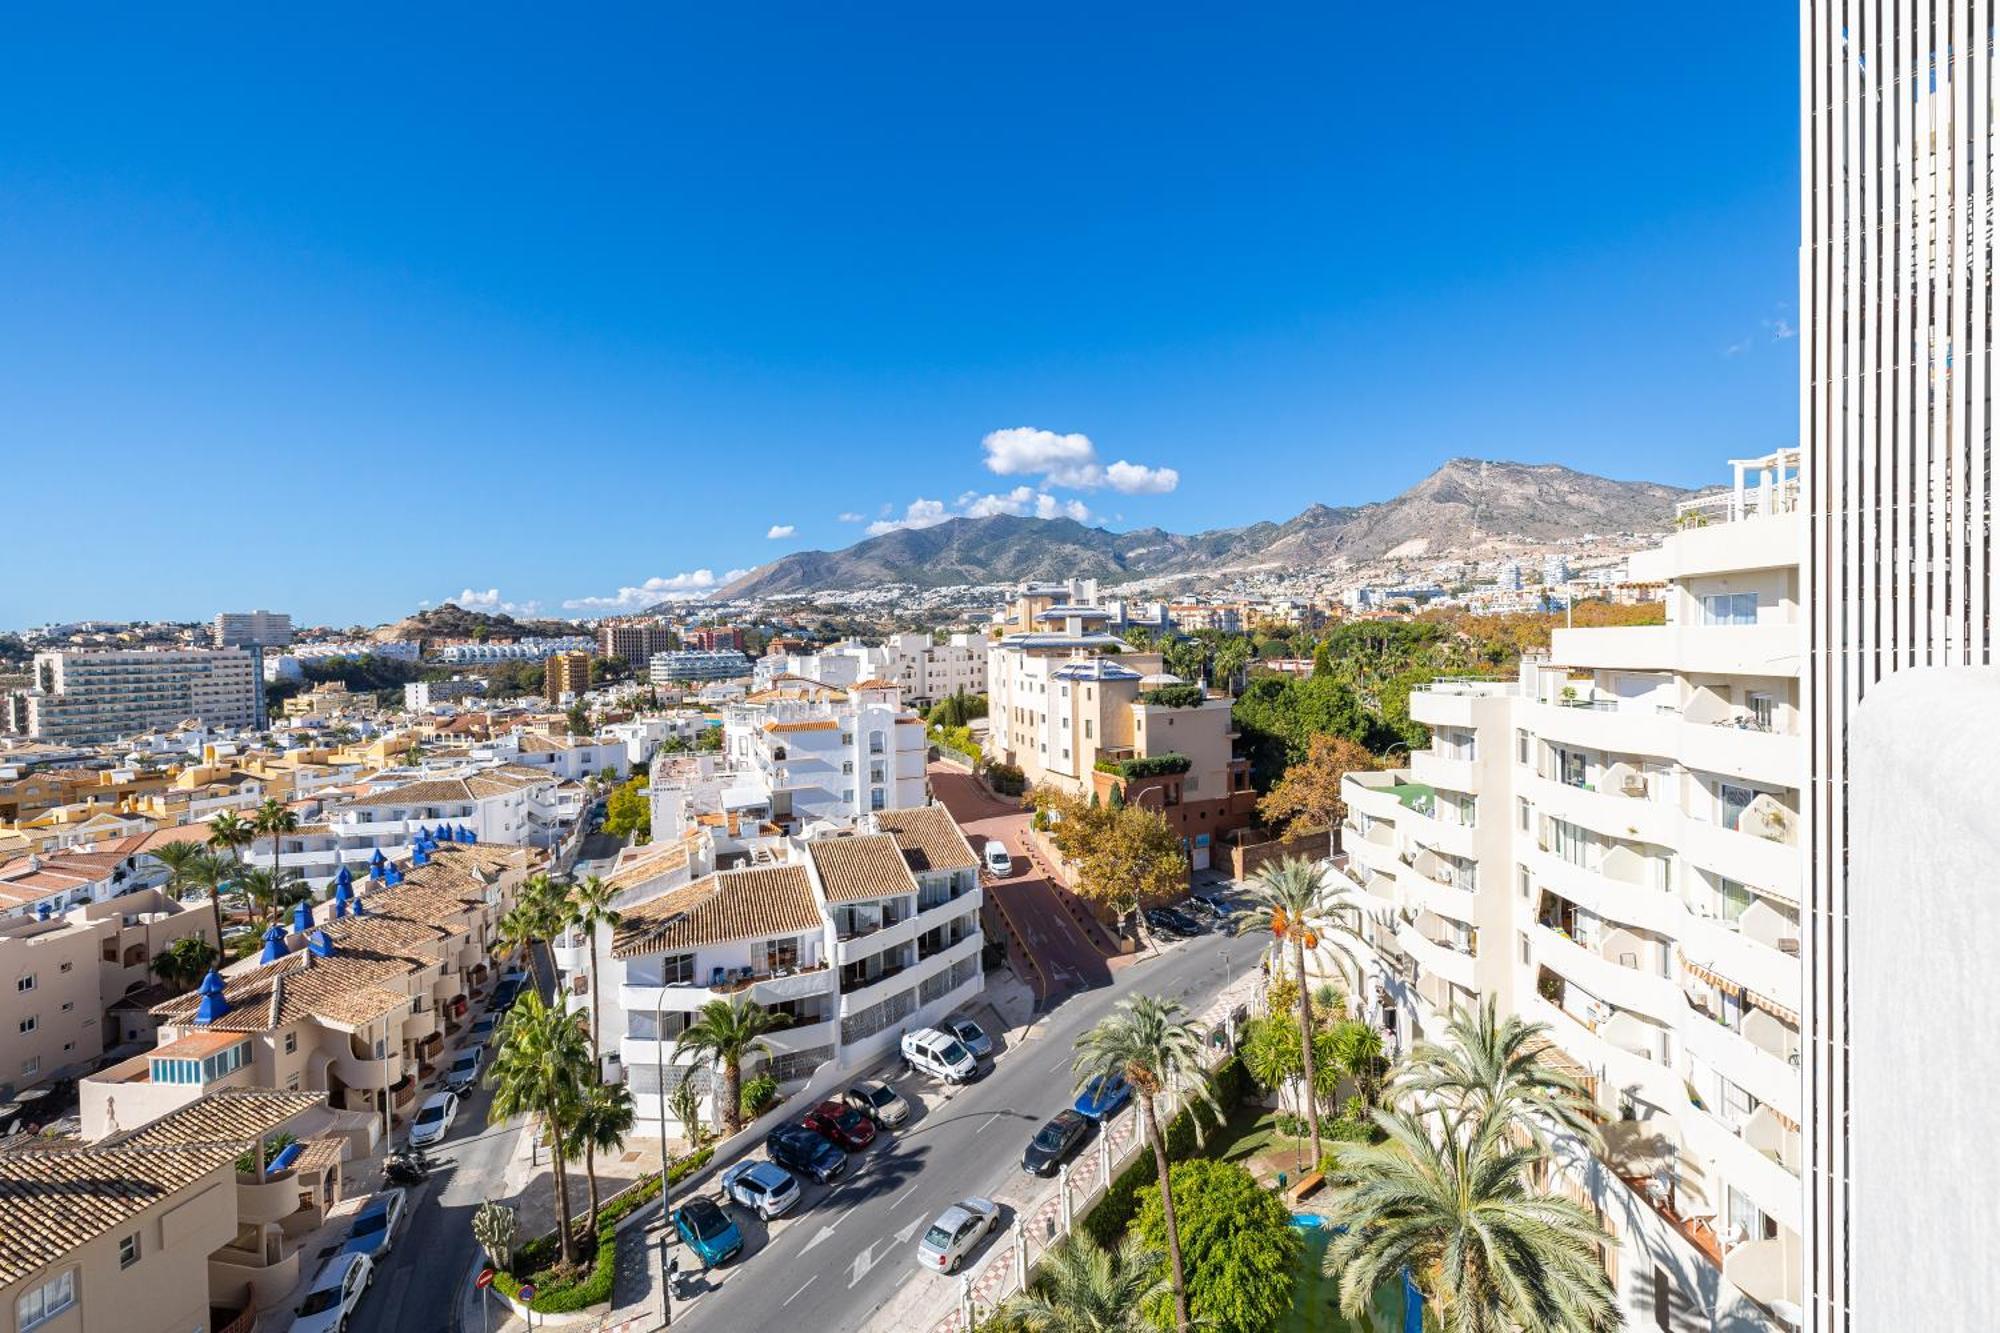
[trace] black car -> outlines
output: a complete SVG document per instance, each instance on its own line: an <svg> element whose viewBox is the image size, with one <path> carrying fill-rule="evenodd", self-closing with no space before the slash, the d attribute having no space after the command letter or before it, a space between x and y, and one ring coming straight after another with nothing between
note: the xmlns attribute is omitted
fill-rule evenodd
<svg viewBox="0 0 2000 1333"><path fill-rule="evenodd" d="M847 1162L847 1154L819 1134L800 1125L786 1125L774 1130L766 1137L766 1149L771 1161L798 1174L805 1175L822 1184L830 1183L842 1174Z"/></svg>
<svg viewBox="0 0 2000 1333"><path fill-rule="evenodd" d="M1038 1131L1024 1152L1022 1165L1025 1171L1034 1175L1047 1177L1056 1174L1058 1167L1073 1154L1089 1134L1091 1122L1073 1109L1066 1109L1059 1112Z"/></svg>
<svg viewBox="0 0 2000 1333"><path fill-rule="evenodd" d="M518 998L521 988L520 982L504 981L496 987L491 1006L494 1011L503 1011L511 1008Z"/></svg>
<svg viewBox="0 0 2000 1333"><path fill-rule="evenodd" d="M1160 907L1147 910L1144 915L1148 924L1155 932L1179 938L1190 938L1203 932L1201 925L1185 914L1173 908Z"/></svg>
<svg viewBox="0 0 2000 1333"><path fill-rule="evenodd" d="M1191 897L1188 904L1189 910L1196 915L1214 921L1219 924L1228 922L1234 915L1236 909L1225 899L1217 895L1207 894L1196 894Z"/></svg>

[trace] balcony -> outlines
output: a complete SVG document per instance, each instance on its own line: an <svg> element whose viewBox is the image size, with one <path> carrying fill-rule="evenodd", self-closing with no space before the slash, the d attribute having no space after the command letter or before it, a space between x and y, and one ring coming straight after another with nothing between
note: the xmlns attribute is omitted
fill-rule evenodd
<svg viewBox="0 0 2000 1333"><path fill-rule="evenodd" d="M1410 771L1412 781L1455 792L1474 793L1479 790L1477 761L1467 758L1448 757L1431 750L1412 752L1410 756Z"/></svg>
<svg viewBox="0 0 2000 1333"><path fill-rule="evenodd" d="M1802 787L1808 749L1802 736L1757 729L1733 713L1714 722L1689 719L1680 729L1676 741L1676 755L1688 768L1775 786Z"/></svg>
<svg viewBox="0 0 2000 1333"><path fill-rule="evenodd" d="M1399 826L1407 837L1443 853L1468 860L1476 859L1475 831L1471 824L1458 822L1460 816L1441 802L1430 810L1409 809Z"/></svg>
<svg viewBox="0 0 2000 1333"><path fill-rule="evenodd" d="M1396 933L1396 941L1424 972L1440 977L1469 992L1477 989L1474 977L1474 954L1471 947L1429 937L1414 924L1403 924Z"/></svg>
<svg viewBox="0 0 2000 1333"><path fill-rule="evenodd" d="M1756 1098L1796 1118L1801 1105L1800 1069L1793 1061L1800 1054L1798 1033L1788 1030L1774 1017L1754 1008L1743 1015L1743 1031L1732 1030L1718 1018L1701 1009L1691 1007L1688 1020L1679 1027L1687 1051Z"/></svg>
<svg viewBox="0 0 2000 1333"><path fill-rule="evenodd" d="M1741 1190L1762 1212L1794 1232L1802 1226L1802 1193L1799 1166L1799 1131L1786 1127L1771 1108L1759 1106L1738 1130L1709 1110L1692 1111L1681 1118L1689 1149L1717 1166L1716 1171L1729 1186Z"/></svg>
<svg viewBox="0 0 2000 1333"><path fill-rule="evenodd" d="M1765 676L1785 676L1798 671L1802 633L1799 624L1773 621L1751 625L1666 625L1553 631L1551 655L1554 660L1599 669Z"/></svg>
<svg viewBox="0 0 2000 1333"><path fill-rule="evenodd" d="M1678 898L1650 884L1612 873L1622 867L1612 857L1595 869L1578 866L1542 849L1529 849L1524 857L1536 883L1573 903L1611 921L1670 937L1678 937L1688 921L1686 909ZM1629 863L1622 868L1628 873L1635 871Z"/></svg>
<svg viewBox="0 0 2000 1333"><path fill-rule="evenodd" d="M918 914L912 910L902 910L893 924L876 924L880 919L857 921L844 930L837 924L836 961L844 964L868 957L887 949L913 940L924 928Z"/></svg>
<svg viewBox="0 0 2000 1333"><path fill-rule="evenodd" d="M1409 700L1412 719L1431 726L1452 726L1469 728L1475 725L1475 711L1480 700L1511 695L1517 692L1518 684L1512 679L1468 678L1440 678L1413 692Z"/></svg>
<svg viewBox="0 0 2000 1333"><path fill-rule="evenodd" d="M841 1012L845 1014L857 1013L910 987L915 979L905 976L914 966L908 962L899 962L870 973L843 975L840 982Z"/></svg>
<svg viewBox="0 0 2000 1333"><path fill-rule="evenodd" d="M1739 882L1758 885L1791 902L1799 902L1804 860L1798 845L1751 831L1762 826L1754 822L1755 802L1740 821L1744 827L1736 831L1719 824L1691 818L1684 819L1678 844L1681 854L1703 868ZM1797 814L1787 809L1791 839L1796 840Z"/></svg>
<svg viewBox="0 0 2000 1333"><path fill-rule="evenodd" d="M381 1058L373 1057L372 1048L365 1049L351 1042L348 1047L334 1056L329 1069L350 1090L361 1092L374 1092L393 1084L403 1076L405 1063L400 1052L392 1050Z"/></svg>
<svg viewBox="0 0 2000 1333"><path fill-rule="evenodd" d="M1593 948L1572 939L1550 924L1539 923L1530 931L1538 961L1580 986L1590 994L1621 1009L1633 1010L1666 1025L1677 1023L1687 1006L1678 987L1666 976L1640 969L1639 960L1660 947L1622 930L1609 930Z"/></svg>

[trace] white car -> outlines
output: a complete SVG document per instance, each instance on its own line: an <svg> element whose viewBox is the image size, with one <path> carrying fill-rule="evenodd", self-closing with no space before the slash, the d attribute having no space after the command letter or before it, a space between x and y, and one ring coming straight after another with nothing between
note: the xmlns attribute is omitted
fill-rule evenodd
<svg viewBox="0 0 2000 1333"><path fill-rule="evenodd" d="M733 1201L752 1210L767 1221L781 1215L797 1204L801 1196L796 1180L789 1172L773 1163L759 1159L746 1159L729 1168L722 1176L721 1183L725 1195Z"/></svg>
<svg viewBox="0 0 2000 1333"><path fill-rule="evenodd" d="M416 1148L427 1147L442 1141L453 1123L458 1106L458 1097L454 1092L444 1091L433 1095L422 1104L412 1125L408 1140L410 1146Z"/></svg>
<svg viewBox="0 0 2000 1333"><path fill-rule="evenodd" d="M984 846L984 858L988 871L996 877L1005 877L1011 874L1012 867L1011 856L1002 842L996 838L987 840Z"/></svg>
<svg viewBox="0 0 2000 1333"><path fill-rule="evenodd" d="M949 1083L967 1083L977 1077L979 1070L978 1061L955 1037L933 1028L922 1028L905 1034L900 1042L901 1054L910 1067Z"/></svg>
<svg viewBox="0 0 2000 1333"><path fill-rule="evenodd" d="M295 1310L295 1322L291 1325L292 1333L335 1333L345 1327L363 1293L372 1281L374 1264L369 1255L362 1253L341 1253L326 1261L315 1275L304 1299Z"/></svg>
<svg viewBox="0 0 2000 1333"><path fill-rule="evenodd" d="M454 1092L463 1093L478 1081L483 1057L483 1048L476 1044L461 1052L447 1069L444 1078L444 1086Z"/></svg>
<svg viewBox="0 0 2000 1333"><path fill-rule="evenodd" d="M1001 1216L999 1206L990 1200L972 1196L944 1210L932 1223L918 1242L917 1259L919 1265L929 1270L949 1274L957 1271L972 1248L984 1237L998 1228Z"/></svg>

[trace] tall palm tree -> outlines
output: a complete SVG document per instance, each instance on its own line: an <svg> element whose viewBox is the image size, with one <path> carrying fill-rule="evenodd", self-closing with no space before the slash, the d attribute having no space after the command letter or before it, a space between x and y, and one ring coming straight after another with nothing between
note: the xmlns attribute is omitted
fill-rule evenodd
<svg viewBox="0 0 2000 1333"><path fill-rule="evenodd" d="M175 941L151 958L150 968L164 983L176 991L185 992L200 982L219 956L216 947L198 935L190 935Z"/></svg>
<svg viewBox="0 0 2000 1333"><path fill-rule="evenodd" d="M292 871L281 872L271 868L253 866L237 871L236 881L253 905L258 919L273 920L287 908L310 897L310 888Z"/></svg>
<svg viewBox="0 0 2000 1333"><path fill-rule="evenodd" d="M219 889L222 876L215 864L216 858L199 841L180 841L161 845L148 853L168 870L167 888L177 901L187 888L207 887L212 910L216 945L220 946L223 928L219 899Z"/></svg>
<svg viewBox="0 0 2000 1333"><path fill-rule="evenodd" d="M1158 1102L1159 1095L1170 1086L1191 1087L1197 1099L1190 1107L1206 1104L1219 1123L1222 1115L1208 1084L1202 1061L1204 1047L1200 1033L1178 1002L1135 994L1077 1040L1072 1062L1078 1089L1099 1077L1122 1076L1133 1088L1143 1131L1153 1149L1162 1203L1178 1333L1188 1333L1190 1323L1184 1269ZM1198 1139L1201 1131L1198 1116L1194 1121Z"/></svg>
<svg viewBox="0 0 2000 1333"><path fill-rule="evenodd" d="M1546 1131L1552 1126L1596 1148L1602 1146L1593 1102L1587 1089L1575 1078L1541 1059L1541 1052L1548 1042L1546 1025L1527 1021L1514 1013L1500 1019L1493 999L1473 1011L1455 1007L1442 1043L1420 1043L1393 1079L1398 1093L1414 1093L1450 1108L1461 1119L1500 1117L1527 1134L1538 1145L1546 1147Z"/></svg>
<svg viewBox="0 0 2000 1333"><path fill-rule="evenodd" d="M599 1188L595 1170L595 1154L599 1151L614 1152L619 1150L634 1127L636 1114L633 1097L627 1084L587 1083L570 1129L570 1155L572 1159L580 1152L586 1165L589 1207L588 1219L584 1235L596 1235L599 1209Z"/></svg>
<svg viewBox="0 0 2000 1333"><path fill-rule="evenodd" d="M254 842L257 832L251 823L230 812L224 812L215 816L209 823L208 846L219 852L228 854L236 864L240 865L242 850Z"/></svg>
<svg viewBox="0 0 2000 1333"><path fill-rule="evenodd" d="M1118 1251L1105 1249L1080 1232L1073 1232L1048 1251L1027 1290L1011 1298L995 1311L989 1326L999 1333L1150 1333L1154 1326L1143 1312L1166 1286L1161 1255L1131 1236Z"/></svg>
<svg viewBox="0 0 2000 1333"><path fill-rule="evenodd" d="M1358 1094L1369 1111L1374 1108L1379 1098L1383 1073L1386 1068L1385 1050L1381 1032L1366 1022L1351 1019L1336 1024L1328 1034L1331 1053L1342 1071L1354 1080Z"/></svg>
<svg viewBox="0 0 2000 1333"><path fill-rule="evenodd" d="M770 1049L762 1036L782 1026L781 1019L749 1000L746 994L738 994L726 1000L713 1000L702 1006L692 1021L675 1040L674 1053L677 1059L685 1050L704 1055L720 1063L724 1074L724 1122L727 1133L734 1133L741 1125L742 1060L748 1055Z"/></svg>
<svg viewBox="0 0 2000 1333"><path fill-rule="evenodd" d="M1298 1014L1304 1063L1304 1085L1309 1089L1317 1088L1313 1034L1316 1030L1306 959L1308 953L1317 953L1323 942L1336 944L1335 956L1350 972L1355 971L1351 953L1359 941L1359 908L1315 861L1289 857L1261 868L1249 884L1251 906L1235 927L1240 934L1268 929L1276 946L1290 945L1298 993ZM1308 1097L1306 1110L1314 1162L1318 1162L1322 1153L1317 1095Z"/></svg>
<svg viewBox="0 0 2000 1333"><path fill-rule="evenodd" d="M612 906L617 892L595 875L590 875L570 890L566 914L567 923L579 931L587 942L589 953L588 973L591 1004L591 1044L594 1059L600 1054L600 970L598 962L598 932L600 927L614 929L620 924L623 916Z"/></svg>
<svg viewBox="0 0 2000 1333"><path fill-rule="evenodd" d="M272 867L274 871L282 871L280 840L284 834L296 831L299 825L298 815L282 802L273 797L264 800L257 809L251 823L255 833L271 837Z"/></svg>
<svg viewBox="0 0 2000 1333"><path fill-rule="evenodd" d="M552 1171L561 1259L565 1264L574 1261L575 1248L567 1190L566 1160L571 1146L570 1134L589 1085L590 1059L584 1032L566 1011L544 1002L538 993L524 993L501 1025L499 1049L487 1075L496 1092L488 1111L488 1122L495 1125L518 1113L540 1117L551 1147Z"/></svg>
<svg viewBox="0 0 2000 1333"><path fill-rule="evenodd" d="M1442 1109L1374 1113L1388 1139L1379 1145L1344 1145L1330 1177L1330 1209L1346 1225L1327 1250L1323 1271L1338 1279L1342 1309L1351 1319L1363 1316L1378 1288L1406 1271L1436 1310L1444 1333L1606 1333L1623 1325L1613 1290L1597 1256L1610 1239L1584 1207L1568 1199L1534 1193L1527 1183L1529 1169L1542 1159L1542 1150L1515 1134L1505 1114L1460 1118Z"/></svg>

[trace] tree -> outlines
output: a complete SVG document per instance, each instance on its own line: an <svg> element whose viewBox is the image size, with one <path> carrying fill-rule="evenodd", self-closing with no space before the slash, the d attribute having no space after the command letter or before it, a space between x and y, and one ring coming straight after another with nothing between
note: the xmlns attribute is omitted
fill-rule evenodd
<svg viewBox="0 0 2000 1333"><path fill-rule="evenodd" d="M298 814L274 797L265 799L256 810L252 823L255 833L271 837L272 870L282 875L281 840L283 835L297 830L299 823Z"/></svg>
<svg viewBox="0 0 2000 1333"><path fill-rule="evenodd" d="M1149 1249L1133 1235L1116 1252L1101 1247L1081 1232L1073 1232L1046 1252L1027 1290L1005 1301L983 1328L998 1333L1148 1333L1156 1327L1145 1310L1167 1291L1160 1250Z"/></svg>
<svg viewBox="0 0 2000 1333"><path fill-rule="evenodd" d="M571 1160L580 1153L585 1161L588 1186L588 1217L585 1235L595 1235L598 1227L599 1188L595 1170L595 1157L598 1152L612 1153L620 1150L635 1124L636 1114L632 1095L627 1085L591 1082L586 1085L569 1128Z"/></svg>
<svg viewBox="0 0 2000 1333"><path fill-rule="evenodd" d="M524 992L501 1025L500 1046L488 1076L496 1091L488 1111L488 1123L497 1124L518 1113L540 1117L550 1145L561 1262L570 1264L576 1255L567 1190L566 1161L570 1145L569 1132L589 1081L590 1061L585 1035L572 1016L532 992Z"/></svg>
<svg viewBox="0 0 2000 1333"><path fill-rule="evenodd" d="M1321 640L1313 652L1312 678L1329 678L1334 674L1334 667L1330 640Z"/></svg>
<svg viewBox="0 0 2000 1333"><path fill-rule="evenodd" d="M616 929L623 916L612 906L617 892L597 876L591 875L570 890L568 902L567 922L580 932L588 947L588 970L591 1001L591 1048L594 1061L600 1058L600 971L598 957L598 932L600 928Z"/></svg>
<svg viewBox="0 0 2000 1333"><path fill-rule="evenodd" d="M1282 777L1258 803L1259 816L1267 825L1282 826L1286 838L1330 830L1340 823L1346 812L1342 786L1346 773L1377 770L1381 764L1366 748L1344 737L1324 734L1313 736L1304 758L1286 768Z"/></svg>
<svg viewBox="0 0 2000 1333"><path fill-rule="evenodd" d="M215 941L219 949L223 932L223 923L219 901L220 887L226 872L224 864L198 841L178 841L164 844L148 853L168 870L167 890L177 901L188 888L206 888L211 907Z"/></svg>
<svg viewBox="0 0 2000 1333"><path fill-rule="evenodd" d="M1239 687L1239 682L1251 659L1252 651L1249 639L1242 636L1230 636L1215 646L1211 667L1212 683L1233 695Z"/></svg>
<svg viewBox="0 0 2000 1333"><path fill-rule="evenodd" d="M1172 1285L1176 1333L1189 1333L1190 1313L1181 1246L1158 1099L1169 1086L1187 1087L1195 1094L1189 1109L1199 1141L1201 1130L1197 1108L1205 1104L1219 1123L1222 1116L1203 1070L1203 1038L1178 1002L1140 994L1124 1000L1113 1014L1100 1021L1077 1040L1072 1062L1078 1090L1099 1077L1122 1076L1133 1089L1141 1120L1141 1132L1152 1146L1160 1195L1162 1228Z"/></svg>
<svg viewBox="0 0 2000 1333"><path fill-rule="evenodd" d="M676 1058L684 1051L696 1052L721 1064L724 1076L723 1109L726 1132L733 1134L741 1125L742 1062L745 1056L770 1049L762 1036L782 1025L778 1018L740 993L725 1000L713 1000L703 1005L687 1028L676 1038L674 1050Z"/></svg>
<svg viewBox="0 0 2000 1333"><path fill-rule="evenodd" d="M573 736L584 736L590 734L590 718L588 709L580 700L570 705L565 715L568 733Z"/></svg>
<svg viewBox="0 0 2000 1333"><path fill-rule="evenodd" d="M1272 1089L1289 1088L1297 1095L1305 1072L1304 1053L1299 1029L1293 1014L1274 1012L1249 1023L1240 1051L1247 1071L1261 1086ZM1337 1094L1342 1068L1333 1044L1332 1033L1323 1029L1314 1034L1314 1100L1321 1105L1332 1103ZM1303 1112L1304 1096L1299 1096L1297 1103Z"/></svg>
<svg viewBox="0 0 2000 1333"><path fill-rule="evenodd" d="M1185 893L1190 872L1180 838L1160 813L1140 805L1122 804L1093 810L1071 836L1072 845L1082 844L1075 859L1078 893L1089 900L1104 903L1122 915L1140 905L1166 901Z"/></svg>
<svg viewBox="0 0 2000 1333"><path fill-rule="evenodd" d="M611 790L606 799L605 830L618 838L638 837L642 839L650 837L651 806L647 794L648 778L644 775L638 775Z"/></svg>
<svg viewBox="0 0 2000 1333"><path fill-rule="evenodd" d="M1192 638L1174 640L1167 643L1163 651L1163 664L1166 671L1188 683L1199 684L1208 672L1209 648L1205 642Z"/></svg>
<svg viewBox="0 0 2000 1333"><path fill-rule="evenodd" d="M522 885L514 905L500 918L496 932L500 941L525 953L538 989L544 980L536 944L552 937L560 927L566 908L564 893L546 873L539 873L529 877Z"/></svg>
<svg viewBox="0 0 2000 1333"><path fill-rule="evenodd" d="M1179 1235L1187 1270L1189 1314L1204 1333L1271 1333L1291 1311L1294 1278L1305 1248L1281 1195L1263 1187L1239 1164L1197 1158L1172 1165L1170 1171ZM1165 1244L1165 1213L1161 1191L1149 1185L1141 1190L1132 1232L1152 1248ZM1157 1295L1153 1302L1155 1318L1166 1313L1166 1301Z"/></svg>
<svg viewBox="0 0 2000 1333"><path fill-rule="evenodd" d="M180 938L152 957L150 967L163 983L177 991L189 991L202 980L218 958L217 948L198 935Z"/></svg>
<svg viewBox="0 0 2000 1333"><path fill-rule="evenodd" d="M250 824L231 812L224 812L214 817L209 824L208 846L220 852L226 852L236 864L241 865L241 850L250 845L258 834Z"/></svg>
<svg viewBox="0 0 2000 1333"><path fill-rule="evenodd" d="M1393 1079L1396 1092L1438 1101L1463 1121L1494 1116L1506 1118L1524 1130L1537 1145L1547 1145L1546 1129L1554 1127L1597 1147L1601 1142L1593 1101L1581 1082L1541 1058L1548 1041L1546 1024L1528 1022L1515 1013L1500 1019L1495 1002L1489 999L1475 1011L1454 1008L1443 1042L1419 1044Z"/></svg>
<svg viewBox="0 0 2000 1333"><path fill-rule="evenodd" d="M1331 1055L1340 1071L1353 1080L1364 1107L1372 1111L1378 1100L1387 1064L1381 1032L1371 1025L1358 1019L1345 1019L1325 1033Z"/></svg>
<svg viewBox="0 0 2000 1333"><path fill-rule="evenodd" d="M1268 930L1277 949L1289 944L1298 988L1298 1018L1305 1085L1317 1089L1314 1012L1306 968L1307 953L1317 953L1324 939L1339 945L1334 957L1354 966L1344 954L1361 944L1358 928L1359 911L1342 889L1331 887L1320 863L1289 857L1261 868L1249 885L1252 908L1238 920L1237 934ZM1305 1099L1313 1158L1316 1162L1322 1153L1317 1097Z"/></svg>
<svg viewBox="0 0 2000 1333"><path fill-rule="evenodd" d="M258 920L274 921L286 908L311 897L310 889L295 871L280 871L274 868L253 866L237 871L235 882L252 904Z"/></svg>
<svg viewBox="0 0 2000 1333"><path fill-rule="evenodd" d="M1341 1307L1350 1318L1362 1317L1377 1289L1407 1270L1449 1333L1510 1333L1516 1329L1550 1333L1607 1333L1623 1324L1611 1285L1598 1259L1599 1248L1613 1243L1584 1207L1568 1199L1535 1193L1527 1185L1528 1173L1545 1155L1513 1132L1514 1118L1500 1114L1461 1119L1443 1108L1432 1111L1376 1111L1374 1119L1388 1138L1381 1144L1343 1144L1329 1173L1330 1209L1346 1226L1326 1251L1324 1272L1338 1278Z"/></svg>

